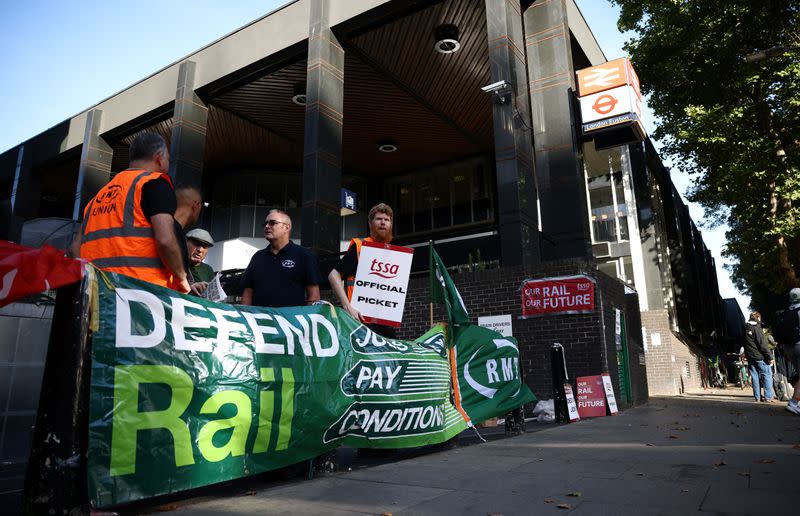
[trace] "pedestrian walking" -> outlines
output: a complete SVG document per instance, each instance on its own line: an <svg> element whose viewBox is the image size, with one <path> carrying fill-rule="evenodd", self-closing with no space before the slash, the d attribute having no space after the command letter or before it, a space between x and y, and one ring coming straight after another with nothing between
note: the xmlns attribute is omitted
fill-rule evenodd
<svg viewBox="0 0 800 516"><path fill-rule="evenodd" d="M775 402L773 388L773 378L771 366L772 358L761 324L761 314L757 312L752 312L749 319L745 325L744 332L745 341L744 350L748 361L755 401ZM760 395L762 385L764 389L764 396Z"/></svg>
<svg viewBox="0 0 800 516"><path fill-rule="evenodd" d="M777 318L774 333L777 342L781 345L789 363L794 365L794 378L789 379L794 381L794 390L792 398L788 402L786 408L795 414L800 415L800 379L796 376L800 369L800 288L792 288L789 293L789 299L790 303L787 309L780 313Z"/></svg>

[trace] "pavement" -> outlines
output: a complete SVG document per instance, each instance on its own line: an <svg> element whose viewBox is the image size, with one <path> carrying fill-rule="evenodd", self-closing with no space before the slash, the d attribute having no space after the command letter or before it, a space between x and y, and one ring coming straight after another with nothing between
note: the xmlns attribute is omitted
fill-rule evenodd
<svg viewBox="0 0 800 516"><path fill-rule="evenodd" d="M449 514L504 515L515 514L626 515L702 513L800 515L800 417L785 410L785 403L755 403L747 392L734 388L720 391L705 391L674 397L654 397L645 405L627 410L614 417L595 418L568 425L528 423L533 432L500 439L497 431L480 429L496 437L482 444L452 446L385 458L376 465L357 461L339 471L308 479L251 478L226 484L194 496L149 507L137 507L134 512L165 511L198 515L299 514Z"/></svg>

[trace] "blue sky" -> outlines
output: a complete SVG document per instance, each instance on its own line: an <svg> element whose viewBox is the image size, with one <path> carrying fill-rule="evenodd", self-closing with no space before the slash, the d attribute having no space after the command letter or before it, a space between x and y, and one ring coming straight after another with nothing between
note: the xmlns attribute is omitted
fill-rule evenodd
<svg viewBox="0 0 800 516"><path fill-rule="evenodd" d="M4 75L0 82L0 153L93 105L201 47L284 4L283 0L239 0L224 2L206 0L114 2L86 0L59 1L47 0L20 2L2 0L0 22L0 68ZM617 9L605 0L578 0L578 4L609 60L623 55L622 46L626 39L616 28ZM720 252L725 242L724 227L712 231L703 229L704 239L717 261L720 287L723 297L737 297L744 311L750 300L736 292L721 264ZM676 173L672 178L683 193L690 184L690 179ZM702 209L690 203L690 211L696 222L702 221ZM650 116L646 124L651 130L654 122Z"/></svg>

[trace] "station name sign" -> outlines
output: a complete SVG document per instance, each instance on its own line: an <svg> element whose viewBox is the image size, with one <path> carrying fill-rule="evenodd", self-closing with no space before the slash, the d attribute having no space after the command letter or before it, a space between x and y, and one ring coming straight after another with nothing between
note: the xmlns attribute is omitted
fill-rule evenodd
<svg viewBox="0 0 800 516"><path fill-rule="evenodd" d="M593 278L583 275L577 275L533 280L525 280L522 285L522 318L554 314L569 314L588 313L594 311L594 302L595 282Z"/></svg>
<svg viewBox="0 0 800 516"><path fill-rule="evenodd" d="M611 129L617 126L632 128L639 139L644 138L642 99L639 80L628 58L622 58L577 71L577 80L583 133L588 136L595 132Z"/></svg>

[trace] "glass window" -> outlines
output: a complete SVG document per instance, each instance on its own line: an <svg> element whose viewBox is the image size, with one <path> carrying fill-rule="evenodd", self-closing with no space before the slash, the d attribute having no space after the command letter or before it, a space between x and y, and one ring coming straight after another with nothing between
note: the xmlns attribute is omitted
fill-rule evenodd
<svg viewBox="0 0 800 516"><path fill-rule="evenodd" d="M491 202L488 192L487 172L488 168L484 163L478 163L475 169L474 179L472 183L473 195L472 193L473 205L473 222L491 220L492 216Z"/></svg>
<svg viewBox="0 0 800 516"><path fill-rule="evenodd" d="M419 178L415 191L415 201L414 206L415 210L413 219L415 232L426 231L431 229L431 218L432 182L430 176L426 178Z"/></svg>
<svg viewBox="0 0 800 516"><path fill-rule="evenodd" d="M219 180L215 185L209 208L205 210L204 225L210 226L212 235L217 241L242 237L259 237L263 235L262 224L269 210L275 208L282 209L291 215L293 224L293 235L299 238L300 218L301 178L299 174L265 172L230 175Z"/></svg>
<svg viewBox="0 0 800 516"><path fill-rule="evenodd" d="M623 264L623 268L625 276L624 281L630 285L634 285L634 274L632 260L631 256L625 256L622 258Z"/></svg>
<svg viewBox="0 0 800 516"><path fill-rule="evenodd" d="M402 181L397 184L394 198L395 202L393 207L395 210L395 225L394 229L397 234L404 234L411 233L413 229L414 200L412 183L408 181Z"/></svg>
<svg viewBox="0 0 800 516"><path fill-rule="evenodd" d="M452 225L451 220L451 207L450 178L448 174L449 170L439 170L434 176L431 202L433 210L433 216L434 228L438 229L442 228L446 228Z"/></svg>
<svg viewBox="0 0 800 516"><path fill-rule="evenodd" d="M452 176L453 197L453 204L452 208L453 218L453 225L458 225L472 222L472 201L471 197L472 181L472 174L468 167L460 167L455 170L455 175Z"/></svg>
<svg viewBox="0 0 800 516"><path fill-rule="evenodd" d="M613 278L618 278L617 267L617 260L612 260L614 261L610 261L598 263L598 269L602 272L608 275Z"/></svg>
<svg viewBox="0 0 800 516"><path fill-rule="evenodd" d="M615 222L615 214L610 177L609 175L604 175L589 178L588 182L591 211L591 219L593 227L595 242L612 242L617 240Z"/></svg>
<svg viewBox="0 0 800 516"><path fill-rule="evenodd" d="M492 209L489 191L486 157L482 157L420 171L406 176L389 180L386 184L387 192L386 197L394 201L396 213L395 230L397 235L404 235L492 220Z"/></svg>

